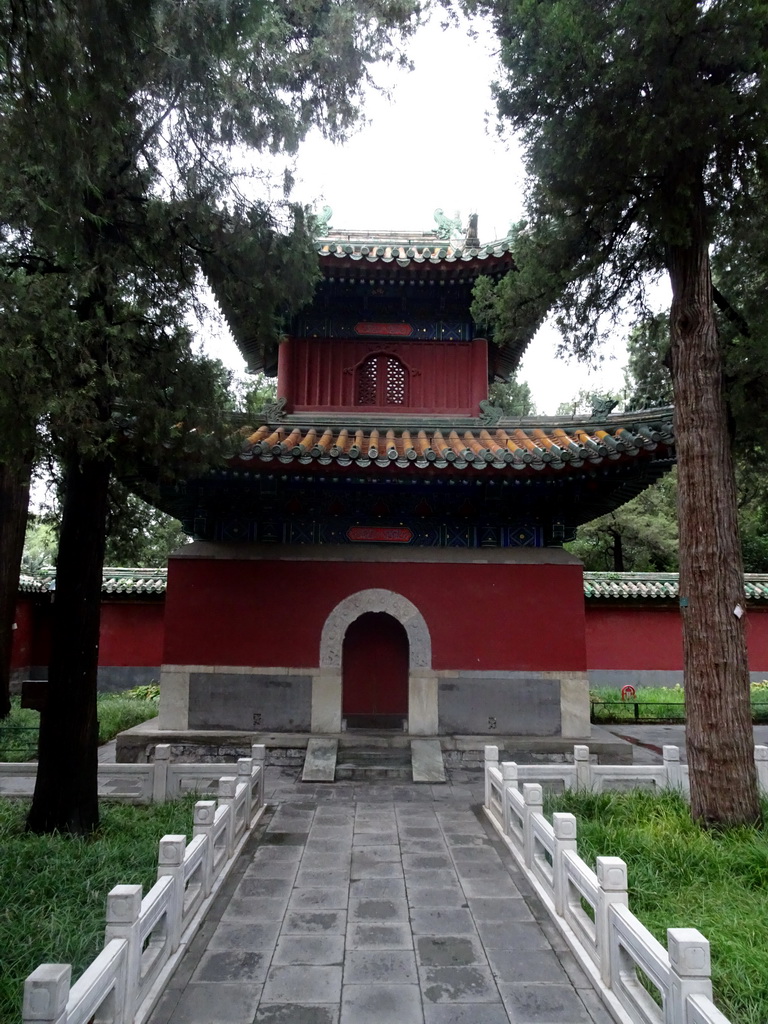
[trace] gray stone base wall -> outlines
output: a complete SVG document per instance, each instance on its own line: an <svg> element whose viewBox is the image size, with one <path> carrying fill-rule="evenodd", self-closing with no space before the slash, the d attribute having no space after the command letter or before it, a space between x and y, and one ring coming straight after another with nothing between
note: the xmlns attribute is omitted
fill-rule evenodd
<svg viewBox="0 0 768 1024"><path fill-rule="evenodd" d="M438 685L438 712L439 734L485 734L554 736L561 734L560 680L530 676L501 674L494 676L484 674L480 677L458 674L455 678L441 678Z"/></svg>
<svg viewBox="0 0 768 1024"><path fill-rule="evenodd" d="M585 672L563 670L559 671L525 671L491 672L443 671L438 674L438 730L441 735L474 733L484 735L505 735L572 738L577 739L590 736L589 688Z"/></svg>
<svg viewBox="0 0 768 1024"><path fill-rule="evenodd" d="M254 667L167 665L163 667L158 728L166 730L224 730L335 734L342 732L342 675L340 669L302 669L283 667ZM419 669L409 674L408 734L413 735L509 735L583 739L590 735L588 686L585 672L536 672L481 672Z"/></svg>
<svg viewBox="0 0 768 1024"><path fill-rule="evenodd" d="M295 732L309 731L311 726L312 677L308 675L235 672L223 673L212 671L190 671L189 679L188 729L233 729L252 730L264 729Z"/></svg>

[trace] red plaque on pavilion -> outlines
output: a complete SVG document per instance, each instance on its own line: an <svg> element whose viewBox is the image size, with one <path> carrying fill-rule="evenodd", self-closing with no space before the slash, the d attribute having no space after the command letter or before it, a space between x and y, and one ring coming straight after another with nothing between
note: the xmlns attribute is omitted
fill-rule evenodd
<svg viewBox="0 0 768 1024"><path fill-rule="evenodd" d="M375 527L350 527L347 532L348 541L355 542L396 543L409 543L413 535L411 530L406 527Z"/></svg>
<svg viewBox="0 0 768 1024"><path fill-rule="evenodd" d="M412 325L405 323L388 323L360 322L355 325L355 331L357 335L396 336L410 336L412 332Z"/></svg>

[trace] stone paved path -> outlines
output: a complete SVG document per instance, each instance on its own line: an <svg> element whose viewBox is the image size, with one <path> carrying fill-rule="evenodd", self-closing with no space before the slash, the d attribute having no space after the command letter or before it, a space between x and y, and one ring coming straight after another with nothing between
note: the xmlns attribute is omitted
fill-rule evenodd
<svg viewBox="0 0 768 1024"><path fill-rule="evenodd" d="M150 1019L154 1024L508 1024L610 1024L609 1017L511 859L481 816L481 773L453 773L451 783L445 786L336 783L317 787L296 782L296 772L267 769L269 811L252 838Z"/></svg>

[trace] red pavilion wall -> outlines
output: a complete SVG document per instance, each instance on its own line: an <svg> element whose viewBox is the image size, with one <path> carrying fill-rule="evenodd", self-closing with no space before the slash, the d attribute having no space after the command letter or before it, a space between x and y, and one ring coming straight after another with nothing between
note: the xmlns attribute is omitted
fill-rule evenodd
<svg viewBox="0 0 768 1024"><path fill-rule="evenodd" d="M403 411L476 416L480 413L479 402L488 397L487 341L483 340L468 342L406 342L395 339L357 340L324 340L292 338L281 344L279 352L278 394L287 398L286 412L360 410L356 394L356 367L368 356L380 352L390 353L400 358L409 371L408 400L405 406L385 407L388 413ZM375 407L366 407L366 411L375 411Z"/></svg>
<svg viewBox="0 0 768 1024"><path fill-rule="evenodd" d="M546 671L564 669L584 672L586 665L581 567L577 565L410 563L385 562L255 561L180 559L170 562L164 663L180 665L251 665L309 668L318 666L321 633L325 621L339 602L362 589L383 588L404 596L421 611L431 635L434 669Z"/></svg>

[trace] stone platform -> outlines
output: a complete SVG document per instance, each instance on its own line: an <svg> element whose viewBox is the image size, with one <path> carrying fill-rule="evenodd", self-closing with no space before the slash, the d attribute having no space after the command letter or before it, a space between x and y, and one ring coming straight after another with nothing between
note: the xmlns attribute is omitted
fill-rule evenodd
<svg viewBox="0 0 768 1024"><path fill-rule="evenodd" d="M173 760L194 761L231 761L240 756L249 756L252 743L267 746L267 764L303 766L308 742L313 739L337 740L340 751L346 748L409 747L412 739L435 739L439 741L446 765L482 766L484 745L491 744L498 746L503 759L527 763L571 760L575 744L587 744L598 763L631 764L633 757L632 744L599 726L593 726L589 737L576 737L513 735L445 735L430 737L414 737L402 731L347 731L335 734L243 732L238 731L160 730L152 719L125 731L117 737L116 760L120 763L144 763L149 759L155 744L171 744Z"/></svg>

